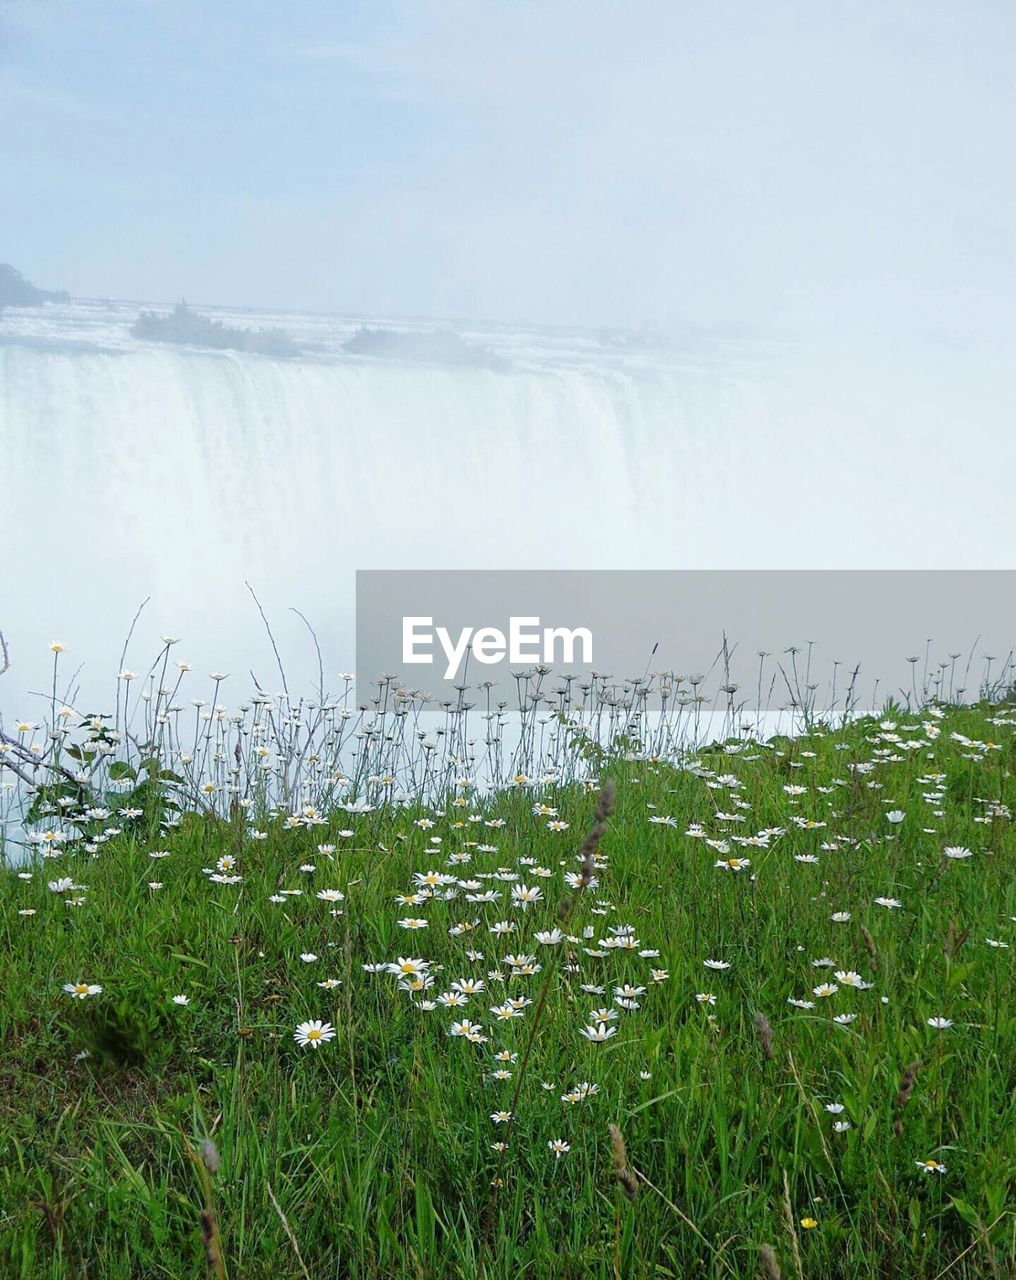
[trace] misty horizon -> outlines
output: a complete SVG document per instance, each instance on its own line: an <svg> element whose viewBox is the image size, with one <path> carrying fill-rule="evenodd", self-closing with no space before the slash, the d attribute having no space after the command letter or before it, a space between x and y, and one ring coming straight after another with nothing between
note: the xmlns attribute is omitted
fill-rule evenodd
<svg viewBox="0 0 1016 1280"><path fill-rule="evenodd" d="M735 318L718 319L709 324L686 320L665 326L649 319L636 326L608 324L549 323L529 315L512 319L474 314L438 314L422 312L412 313L393 311L300 308L296 306L268 306L257 303L240 304L227 299L184 297L147 297L131 294L121 296L108 293L86 294L69 293L70 303L115 304L171 308L182 302L191 308L244 315L313 316L330 319L365 320L475 325L509 329L530 327L550 331L585 333L604 333L658 334L670 337L704 335L744 337L794 338L794 330L739 323ZM59 292L61 286L39 281L28 271L22 273L31 284L47 292ZM19 310L15 305L8 310Z"/></svg>
<svg viewBox="0 0 1016 1280"><path fill-rule="evenodd" d="M0 110L10 125L0 143L0 246L29 277L80 298L213 299L216 304L314 313L446 317L588 328L735 324L842 334L944 332L973 339L1016 332L1012 180L1004 161L1016 141L1009 65L1016 15L1009 6L899 3L882 9L819 9L798 2L768 10L735 0L704 10L644 0L621 11L605 3L409 4L399 0L342 10L310 0L280 14L271 4L112 3L109 22L66 0L39 6L11 0L0 9Z"/></svg>

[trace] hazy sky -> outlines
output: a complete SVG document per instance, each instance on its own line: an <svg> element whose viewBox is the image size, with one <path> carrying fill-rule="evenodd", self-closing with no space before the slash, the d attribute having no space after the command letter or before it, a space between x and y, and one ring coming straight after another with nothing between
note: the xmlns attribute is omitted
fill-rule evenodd
<svg viewBox="0 0 1016 1280"><path fill-rule="evenodd" d="M0 4L0 252L38 283L79 294L314 309L624 324L725 321L786 326L911 326L981 337L1014 331L1016 6L1009 0L800 0L624 0L9 0Z"/></svg>

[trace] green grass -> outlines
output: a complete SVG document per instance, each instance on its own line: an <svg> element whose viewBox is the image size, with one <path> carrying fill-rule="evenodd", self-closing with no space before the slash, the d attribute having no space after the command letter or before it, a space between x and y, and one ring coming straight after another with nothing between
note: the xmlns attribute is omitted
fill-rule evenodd
<svg viewBox="0 0 1016 1280"><path fill-rule="evenodd" d="M1014 977L1016 831L1004 815L983 823L990 801L1016 807L1016 714L1010 706L950 710L928 743L917 717L896 712L898 744L872 721L699 760L712 777L647 760L615 763L616 805L601 845L598 888L573 895L563 881L594 818L594 789L521 786L488 803L435 813L433 830L413 825L424 810L337 815L310 829L268 822L268 840L254 841L242 826L189 815L172 833L114 837L94 860L83 852L0 873L0 1261L3 1277L121 1280L206 1274L200 1227L203 1167L187 1150L212 1137L222 1160L211 1182L227 1274L243 1280L334 1277L736 1277L761 1275L760 1246L770 1244L785 1277L1003 1277L1014 1253ZM418 955L441 967L432 995L460 976L483 977L508 952L536 952L543 972L503 984L535 1001L521 1019L495 1024L486 992L460 1010L420 1011L390 976L364 973L362 964ZM416 872L440 869L470 841L498 846L451 870L464 877L510 867L546 897L524 913L503 900L396 906ZM599 958L535 943L532 933L557 923L563 903L572 936L629 923L658 959L616 949ZM648 988L605 1044L588 1043L578 1031L623 981ZM684 832L696 821L710 838L785 828L766 848L730 849L752 864L740 873L714 868L719 852ZM641 1189L629 1202L616 1181L607 1125L619 1125ZM810 992L834 971L811 966L824 956L875 985L819 999ZM297 1048L292 1031L306 1018L331 1020L338 1035L318 1050ZM504 1164L489 1145L505 1133L489 1116L520 1090ZM213 885L202 871L226 853L236 856L242 884ZM461 1015L483 1024L491 1042L476 1046L447 1033ZM488 1080L499 1046L520 1053L512 1081ZM88 886L78 907L46 886L61 875ZM922 1063L906 1107L895 1106L902 1075L910 1062ZM537 801L556 807L569 829L555 833L531 809ZM598 1084L598 1095L569 1106L559 1096L581 1080ZM102 994L76 1002L61 987L76 980L102 984ZM339 916L314 894L321 887L345 892ZM516 920L517 934L498 940L486 926ZM759 1013L771 1024L771 1058L754 1021ZM526 856L555 873L542 880L517 861ZM281 886L305 890L280 905L267 901ZM427 918L426 931L401 930L399 917ZM944 846L968 846L970 859L944 859ZM451 938L448 927L475 918L473 933ZM945 1174L919 1172L923 1159L942 1161ZM546 1147L558 1137L571 1144L559 1160ZM579 983L603 983L605 995L584 995ZM815 999L813 1010L789 1006L787 997ZM945 1031L926 1025L933 1015L953 1020ZM743 786L707 785L734 774ZM827 824L800 830L793 816ZM535 1023L530 1064L519 1071ZM504 818L502 829L467 820Z"/></svg>

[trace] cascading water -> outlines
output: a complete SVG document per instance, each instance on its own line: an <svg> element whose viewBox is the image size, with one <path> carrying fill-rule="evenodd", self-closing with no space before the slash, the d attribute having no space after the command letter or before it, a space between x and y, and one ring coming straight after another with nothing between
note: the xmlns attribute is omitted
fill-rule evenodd
<svg viewBox="0 0 1016 1280"><path fill-rule="evenodd" d="M8 512L32 544L31 568L14 556L5 563L0 624L22 657L58 634L103 674L110 675L134 607L150 594L147 633L185 633L190 655L216 665L247 664L264 646L243 580L249 579L276 618L293 604L313 619L337 664L350 664L352 573L362 567L614 567L671 565L690 545L709 546L717 504L736 492L744 421L758 421L758 370L770 354L759 344L708 343L681 349L603 336L504 329L464 330L464 340L495 355L495 368L348 355L342 347L361 322L306 316L242 316L243 325L282 324L294 337L302 353L289 359L144 341L129 336L138 305L79 303L6 313L0 321L0 473ZM769 432L757 447L773 449Z"/></svg>

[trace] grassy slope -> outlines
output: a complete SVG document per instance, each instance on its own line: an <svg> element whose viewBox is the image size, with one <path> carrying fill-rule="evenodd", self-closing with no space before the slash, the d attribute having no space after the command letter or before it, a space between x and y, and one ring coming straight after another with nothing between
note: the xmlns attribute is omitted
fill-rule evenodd
<svg viewBox="0 0 1016 1280"><path fill-rule="evenodd" d="M582 973L555 973L522 1089L487 1252L491 1277L758 1275L760 1244L771 1243L786 1276L938 1276L1003 1275L1015 1235L1007 1198L1014 1162L1012 955L1016 954L1013 823L975 823L991 799L1016 804L1016 742L1011 709L950 711L935 742L913 753L873 739L876 723L727 757L703 756L707 768L742 779L740 792L648 762L622 762L598 890L584 895L567 927L575 935L629 922L659 960L624 951L582 960ZM484 813L508 819L502 830L464 821L471 810L450 808L431 831L413 826L413 814L340 815L327 826L284 831L276 821L266 843L196 818L168 836L110 842L96 860L65 853L23 881L4 871L0 901L0 1252L4 1277L179 1277L203 1274L199 1181L183 1141L213 1135L223 1159L214 1187L227 1264L232 1277L474 1276L496 1156L491 1111L509 1106L516 1082L483 1081L497 1046L523 1049L535 1015L494 1027L486 993L461 1010L418 1011L388 976L362 973L361 963L419 955L443 966L432 995L458 976L482 976L508 951L530 951L555 971L565 952L535 944L532 929L552 927L596 796L518 788ZM455 870L464 877L533 858L556 874L538 883L548 901L521 914L509 904L396 906L393 897L470 840L498 845ZM606 1044L589 1044L578 1031L618 982L644 983L654 965L667 969ZM731 849L753 861L749 872L716 870L717 852L684 831L695 820L712 836L786 827L768 848ZM875 984L871 991L840 990L808 1011L787 1005L833 975L810 964L826 955ZM629 1205L614 1182L607 1122L621 1125L632 1164L654 1184ZM339 1036L316 1052L293 1044L295 1024L311 1016L331 1019ZM212 885L201 871L225 852L238 856L242 885ZM446 1033L461 1015L486 1025L492 1042L477 1047ZM84 906L71 907L45 883L63 874L87 885ZM558 807L570 829L554 833L530 811L536 797ZM906 1110L893 1107L904 1068L923 1063ZM600 1095L567 1107L559 1095L582 1079L598 1083ZM101 983L103 994L77 1003L60 989L73 979ZM346 892L341 916L313 894L327 886ZM539 997L541 976L511 979L508 990ZM757 1012L773 1025L771 1061L754 1026ZM498 941L485 926L511 917L520 933ZM414 914L430 920L426 932L403 932L396 920ZM449 938L448 925L480 917L471 937ZM851 775L850 763L890 755L869 775ZM948 1173L921 1175L914 1161L936 1157ZM944 861L944 845L968 845L972 859ZM280 886L305 889L283 905L266 901ZM971 748L950 738L954 730L1002 749ZM941 802L926 780L931 771L945 774ZM545 1145L560 1136L572 1145L560 1160ZM606 983L604 997L579 992L581 981ZM934 1014L954 1020L945 1032L925 1025ZM647 822L652 813L675 816L677 828ZM315 852L323 840L339 845L332 861ZM707 971L704 958L728 960L729 971ZM876 895L900 899L902 910L874 905ZM746 814L742 824L716 819L715 811ZM792 815L829 824L801 831ZM857 1012L852 1025L835 1025L833 1014Z"/></svg>

